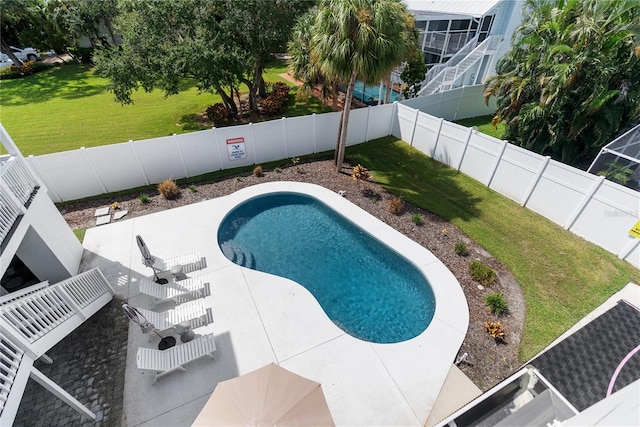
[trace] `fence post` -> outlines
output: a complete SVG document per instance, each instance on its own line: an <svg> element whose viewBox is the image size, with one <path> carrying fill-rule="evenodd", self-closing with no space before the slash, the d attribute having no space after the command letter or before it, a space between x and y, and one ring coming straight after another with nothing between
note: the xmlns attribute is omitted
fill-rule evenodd
<svg viewBox="0 0 640 427"><path fill-rule="evenodd" d="M281 121L282 125L283 138L285 151L285 157L289 158L288 141L287 136L286 117L282 117Z"/></svg>
<svg viewBox="0 0 640 427"><path fill-rule="evenodd" d="M419 109L415 109L415 114L413 126L412 133L410 141L410 145L413 146L413 144L415 132L417 125L418 118L420 111Z"/></svg>
<svg viewBox="0 0 640 427"><path fill-rule="evenodd" d="M599 176L594 182L590 188L585 194L583 198L580 202L577 207L567 221L563 228L569 230L582 213L584 209L595 193L598 190L605 178L604 176Z"/></svg>
<svg viewBox="0 0 640 427"><path fill-rule="evenodd" d="M532 182L524 196L522 201L520 204L524 207L527 203L530 197L537 186L537 185L548 165L550 160L550 156L545 156L544 160L541 164Z"/></svg>
<svg viewBox="0 0 640 427"><path fill-rule="evenodd" d="M224 169L224 164L222 159L222 155L219 142L218 139L217 130L214 126L212 129L214 142L218 156L219 167L218 171Z"/></svg>
<svg viewBox="0 0 640 427"><path fill-rule="evenodd" d="M187 169L184 159L182 151L180 147L180 141L178 136L175 132L173 135L175 143L176 148L182 165L183 167L184 177L189 178L190 176L189 172Z"/></svg>
<svg viewBox="0 0 640 427"><path fill-rule="evenodd" d="M640 243L640 239L634 238L633 237L631 242L630 242L619 252L618 257L620 259L626 259L626 258L636 246Z"/></svg>
<svg viewBox="0 0 640 427"><path fill-rule="evenodd" d="M503 144L494 165L489 179L487 183L487 187L490 187L491 183L500 164L501 160L502 157L506 149L508 142L509 141L503 140Z"/></svg>
<svg viewBox="0 0 640 427"><path fill-rule="evenodd" d="M445 119L441 118L439 120L438 130L437 131L436 138L432 152L430 155L431 158L434 158L435 153L437 148L441 132L444 120Z"/></svg>
<svg viewBox="0 0 640 427"><path fill-rule="evenodd" d="M317 120L316 113L312 113L312 131L313 151L315 153L317 153Z"/></svg>
<svg viewBox="0 0 640 427"><path fill-rule="evenodd" d="M472 135L476 132L477 128L475 126L470 128L461 154L459 162L456 168L459 172L468 146L470 142Z"/></svg>
<svg viewBox="0 0 640 427"><path fill-rule="evenodd" d="M95 166L88 155L86 150L84 146L83 145L80 149L92 172L102 188L104 193L108 193L109 192L101 178Z"/></svg>
<svg viewBox="0 0 640 427"><path fill-rule="evenodd" d="M393 105L393 108L390 115L390 120L388 136L393 135L392 130L393 132L394 115L399 122L399 120L398 113L399 115L398 106L398 101L394 101L392 105Z"/></svg>
<svg viewBox="0 0 640 427"><path fill-rule="evenodd" d="M128 140L129 146L138 165L141 171L146 185L150 185L150 182L147 175L143 165L133 144L133 140Z"/></svg>
<svg viewBox="0 0 640 427"><path fill-rule="evenodd" d="M249 128L251 136L253 151L254 160L253 164L257 164L257 154L256 150L255 133L253 123L249 123ZM284 116L283 119L284 121ZM285 145L286 147L286 142Z"/></svg>
<svg viewBox="0 0 640 427"><path fill-rule="evenodd" d="M365 130L365 135L363 143L368 141L369 128L370 118L371 108L373 108L369 105L367 108L367 112Z"/></svg>

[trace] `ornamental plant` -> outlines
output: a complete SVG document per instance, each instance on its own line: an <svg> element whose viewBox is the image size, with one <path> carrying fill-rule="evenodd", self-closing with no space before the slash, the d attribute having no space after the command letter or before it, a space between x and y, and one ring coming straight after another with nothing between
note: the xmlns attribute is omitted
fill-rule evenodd
<svg viewBox="0 0 640 427"><path fill-rule="evenodd" d="M353 180L357 182L358 183L358 185L361 180L366 181L370 179L370 174L369 170L364 167L360 164L359 164L353 168L352 176Z"/></svg>
<svg viewBox="0 0 640 427"><path fill-rule="evenodd" d="M508 308L507 303L502 293L490 293L485 296L485 303L489 308L492 314L500 315L507 311Z"/></svg>
<svg viewBox="0 0 640 427"><path fill-rule="evenodd" d="M401 214L404 208L404 201L401 199L403 198L395 197L389 201L388 206L388 211L393 214L397 215Z"/></svg>
<svg viewBox="0 0 640 427"><path fill-rule="evenodd" d="M459 241L455 243L454 248L454 252L458 255L463 256L463 257L468 255L468 251L466 243L462 241Z"/></svg>
<svg viewBox="0 0 640 427"><path fill-rule="evenodd" d="M502 327L501 322L497 321L498 322L490 322L486 321L484 325L485 329L490 336L496 340L504 342L505 338L505 333Z"/></svg>
<svg viewBox="0 0 640 427"><path fill-rule="evenodd" d="M176 199L180 194L180 189L174 180L170 180L169 179L159 183L157 188L159 192L165 199L170 200Z"/></svg>
<svg viewBox="0 0 640 427"><path fill-rule="evenodd" d="M471 277L476 281L482 284L482 285L489 286L493 284L497 278L496 271L481 261L477 260L473 260L470 264L470 269Z"/></svg>

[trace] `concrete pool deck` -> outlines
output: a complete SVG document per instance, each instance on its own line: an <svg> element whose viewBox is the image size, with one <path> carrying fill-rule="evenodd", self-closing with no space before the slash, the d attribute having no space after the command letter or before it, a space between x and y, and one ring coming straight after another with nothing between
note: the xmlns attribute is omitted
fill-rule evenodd
<svg viewBox="0 0 640 427"><path fill-rule="evenodd" d="M336 425L365 426L422 426L427 421L467 330L468 310L463 292L454 276L433 254L333 192L315 185L289 182L279 182L252 186L228 196L90 229L85 236L83 269L100 267L121 298L138 307L151 308L151 298L138 292L138 281L151 275L151 270L143 265L135 240L135 235L142 235L154 256L167 257L197 249L206 260L207 267L188 275L201 277L210 284L211 293L204 298L205 304L213 310L214 322L195 331L199 334L215 333L217 349L214 360L204 358L187 365L186 372L175 372L152 383L152 374L136 369L135 355L137 347L156 347L159 339L143 335L139 328L132 325L129 332L124 398L126 424L132 426L190 425L207 401L218 382L233 378L274 362L292 371L321 383ZM374 344L353 338L337 327L325 314L315 299L305 288L290 280L241 267L230 262L217 246L217 229L227 212L242 201L263 193L275 191L294 191L309 194L321 200L414 263L430 279L436 300L436 310L430 326L416 338L396 344ZM171 303L155 307L159 311L171 308Z"/></svg>

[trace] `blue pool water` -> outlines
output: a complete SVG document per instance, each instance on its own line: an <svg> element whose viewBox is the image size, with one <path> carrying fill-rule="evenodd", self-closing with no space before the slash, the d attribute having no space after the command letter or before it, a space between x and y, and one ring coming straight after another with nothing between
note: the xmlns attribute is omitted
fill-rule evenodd
<svg viewBox="0 0 640 427"><path fill-rule="evenodd" d="M223 221L218 232L218 241L225 256L236 263L253 269L288 278L302 285L312 293L330 319L348 334L363 340L380 343L395 343L415 337L425 330L431 321L435 308L434 293L424 276L412 264L322 203L312 197L289 193L273 193L246 201L231 211Z"/></svg>
<svg viewBox="0 0 640 427"><path fill-rule="evenodd" d="M379 94L380 96L380 89L379 85L364 85L364 83L360 81L355 83L354 92L354 97L369 105L377 105ZM403 99L399 91L392 90L389 97L389 102L399 101ZM384 98L384 87L383 89L382 95Z"/></svg>

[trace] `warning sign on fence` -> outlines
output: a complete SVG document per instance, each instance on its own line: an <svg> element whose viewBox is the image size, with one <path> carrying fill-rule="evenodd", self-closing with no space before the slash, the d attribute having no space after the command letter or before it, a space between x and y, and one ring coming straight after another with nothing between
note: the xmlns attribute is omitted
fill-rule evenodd
<svg viewBox="0 0 640 427"><path fill-rule="evenodd" d="M246 158L245 143L243 136L236 138L231 138L226 140L227 147L230 160L237 160Z"/></svg>
<svg viewBox="0 0 640 427"><path fill-rule="evenodd" d="M640 238L640 221L638 221L631 229L628 234L636 238Z"/></svg>

